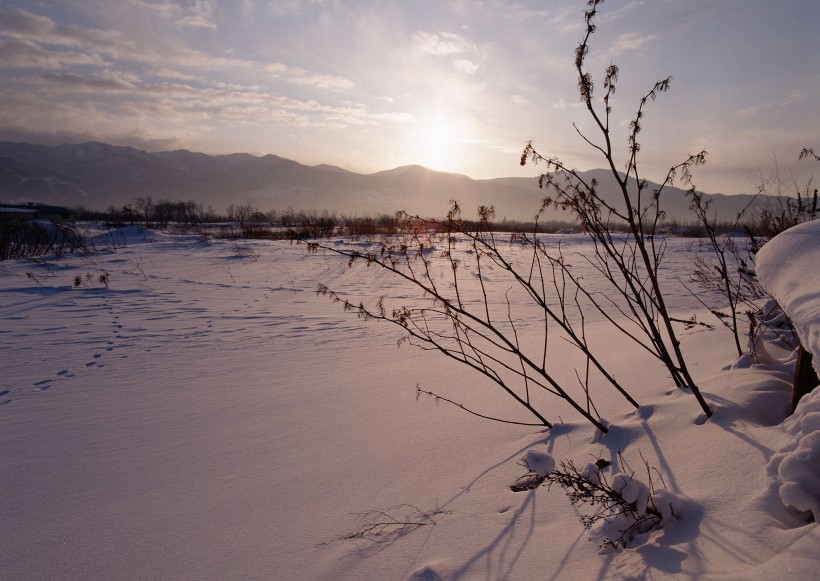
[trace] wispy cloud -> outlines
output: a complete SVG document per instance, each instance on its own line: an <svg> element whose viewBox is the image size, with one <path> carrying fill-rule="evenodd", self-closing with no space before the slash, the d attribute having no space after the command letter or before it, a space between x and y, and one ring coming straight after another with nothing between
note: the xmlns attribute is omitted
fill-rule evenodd
<svg viewBox="0 0 820 581"><path fill-rule="evenodd" d="M413 34L413 40L416 46L421 52L433 55L449 55L467 53L475 50L475 45L469 42L457 34L448 32L429 32L421 31Z"/></svg>
<svg viewBox="0 0 820 581"><path fill-rule="evenodd" d="M47 49L32 41L16 38L0 39L0 61L2 67L7 69L18 68L29 68L53 70L76 65L104 65L105 61L98 55L71 50L56 51Z"/></svg>
<svg viewBox="0 0 820 581"><path fill-rule="evenodd" d="M644 46L654 41L659 37L655 34L645 35L638 33L624 33L618 37L610 51L615 55L628 51L632 51L641 49Z"/></svg>
<svg viewBox="0 0 820 581"><path fill-rule="evenodd" d="M332 75L315 74L298 67L292 67L279 62L268 64L263 66L264 70L273 78L281 78L292 84L309 86L322 89L327 89L340 91L350 89L354 87L354 83L348 79L340 76Z"/></svg>
<svg viewBox="0 0 820 581"><path fill-rule="evenodd" d="M133 43L124 43L123 35L117 31L104 30L62 25L58 24L50 18L23 11L0 11L0 28L3 36L28 40L63 47L71 47L75 48L93 46L100 48L134 49L138 47Z"/></svg>
<svg viewBox="0 0 820 581"><path fill-rule="evenodd" d="M129 0L128 4L144 12L148 12L162 19L174 22L181 28L196 28L217 29L217 25L213 18L213 4L206 0L197 0L190 6L184 7L172 2L149 2L145 0Z"/></svg>
<svg viewBox="0 0 820 581"><path fill-rule="evenodd" d="M342 77L331 75L309 74L290 76L287 80L292 83L300 85L305 85L322 89L341 90L351 89L354 85L351 81Z"/></svg>
<svg viewBox="0 0 820 581"><path fill-rule="evenodd" d="M204 130L219 123L252 125L259 127L278 125L339 128L371 125L402 124L415 121L410 113L399 110L377 110L364 103L324 103L312 98L302 99L268 90L258 85L215 82L198 79L187 82L168 81L159 83L147 82L133 73L109 72L98 74L82 74L71 72L46 72L38 76L14 79L14 90L0 88L0 99L5 103L0 112L0 125L13 126L24 119L33 129L44 131L51 125L60 125L67 130L80 132L91 117L99 127L139 126L152 131L158 136L182 127L197 127ZM312 85L334 82L333 78L319 79L313 75L299 78Z"/></svg>
<svg viewBox="0 0 820 581"><path fill-rule="evenodd" d="M4 140L34 143L54 146L66 143L79 143L91 141L101 141L115 145L129 146L148 151L156 151L176 149L184 145L176 138L156 138L143 131L135 130L127 132L111 133L105 131L97 132L84 130L76 131L57 129L39 130L13 125L0 127L0 133Z"/></svg>
<svg viewBox="0 0 820 581"><path fill-rule="evenodd" d="M786 108L805 101L805 95L800 91L792 91L786 95L780 100L746 107L738 109L735 113L737 117L755 117L767 111L780 108Z"/></svg>
<svg viewBox="0 0 820 581"><path fill-rule="evenodd" d="M324 90L343 91L353 88L354 82L341 76L316 73L300 68L277 63L270 65L245 59L222 56L217 57L183 46L165 46L163 52L142 46L118 32L59 25L49 18L26 12L0 11L0 68L36 68L55 71L76 65L94 65L103 69L126 63L148 66L148 70L161 71L161 76L169 78L193 79L190 69L212 72L216 70L249 70L266 71L276 78L281 78L290 83ZM202 16L188 16L180 20L184 25L205 28L216 28ZM175 6L165 4L153 5L151 9L165 18L175 18L179 9ZM140 0L131 0L139 5L145 4ZM63 81L75 78L69 75ZM81 84L78 78L75 85Z"/></svg>
<svg viewBox="0 0 820 581"><path fill-rule="evenodd" d="M469 75L474 74L478 69L478 65L470 60L466 59L458 59L453 61L453 65L456 69L461 71Z"/></svg>
<svg viewBox="0 0 820 581"><path fill-rule="evenodd" d="M182 27L217 29L216 23L202 16L186 16L179 19L178 24Z"/></svg>
<svg viewBox="0 0 820 581"><path fill-rule="evenodd" d="M126 93L133 92L138 89L134 84L115 78L88 77L75 74L63 73L47 73L42 77L48 84L50 88L57 88L77 92L98 93Z"/></svg>
<svg viewBox="0 0 820 581"><path fill-rule="evenodd" d="M542 8L533 8L518 2L503 2L496 8L503 17L518 20L541 19L551 16L551 10Z"/></svg>

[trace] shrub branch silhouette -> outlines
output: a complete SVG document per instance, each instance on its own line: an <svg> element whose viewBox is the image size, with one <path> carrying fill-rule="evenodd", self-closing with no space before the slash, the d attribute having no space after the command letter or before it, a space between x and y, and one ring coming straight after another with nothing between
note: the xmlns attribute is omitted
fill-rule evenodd
<svg viewBox="0 0 820 581"><path fill-rule="evenodd" d="M362 317L393 323L407 332L407 341L423 349L436 351L481 373L536 418L538 425L552 426L540 409L541 393L559 397L604 434L608 428L595 406L593 394L601 383L615 389L635 408L639 405L609 372L587 342L585 309L593 309L665 366L676 385L690 389L707 418L712 414L689 371L672 323L681 322L669 313L661 288L659 272L666 248L665 238L655 235L664 214L659 204L663 190L679 179L691 185L691 169L706 162L704 150L671 167L661 185L651 192L640 173L638 137L648 104L670 88L671 77L658 81L642 99L628 130L626 172L618 172L610 128L611 104L619 74L615 64L606 68L602 111L593 101L594 83L585 65L591 35L595 32L594 18L602 0L590 0L585 15L586 33L575 54L579 94L600 133L600 144L574 126L582 140L602 155L622 195L613 203L599 194L597 180L587 180L556 158L545 158L528 142L519 161L547 164L547 171L540 176L539 185L553 195L544 198L530 233L514 233L510 241L525 249L523 261L515 252L503 250L489 226L495 208L486 206L478 207L479 220L468 228L455 201L443 222L400 213L406 237L379 242L369 252L311 241L307 248L342 254L351 267L358 262L382 268L424 293L426 304L388 308L383 297L372 307L351 300L322 284L317 290ZM591 291L569 267L560 249L550 251L538 234L538 222L552 204L572 212L593 244L594 254L583 257L615 292ZM546 361L552 330L580 351L584 361L581 371L574 371L578 386L557 377ZM520 336L521 327L534 320L516 318L524 308L533 308L543 329L538 346ZM422 232L441 232L444 249L438 255ZM525 297L526 307L510 297ZM440 399L476 413L445 397ZM496 288L508 288L501 298ZM489 274L504 281L490 280Z"/></svg>
<svg viewBox="0 0 820 581"><path fill-rule="evenodd" d="M641 334L630 333L626 334L647 349L664 364L677 385L689 388L707 417L712 413L687 367L660 285L659 269L665 252L665 240L656 236L657 226L665 215L660 206L660 198L665 187L673 184L678 177L691 186L691 169L705 163L706 151L690 155L682 162L670 168L660 187L648 193L648 182L640 176L638 135L641 130L647 104L670 89L671 77L658 81L640 101L638 109L630 124L627 140L627 157L624 174L617 169L610 125L612 108L611 103L620 71L614 64L606 68L604 79L603 108L599 110L593 99L594 85L591 73L586 70L585 63L589 50L589 41L596 28L594 18L603 0L590 0L585 15L586 33L575 54L579 95L600 134L601 143L597 143L575 126L577 132L586 143L602 155L621 193L618 204L608 201L599 193L597 180L586 180L556 157L543 157L529 141L521 155L521 163L545 164L548 170L539 178L539 186L553 194L544 198L541 213L553 204L574 214L594 244L595 253L591 260L626 303L625 312ZM624 226L628 229L625 237L613 233Z"/></svg>
<svg viewBox="0 0 820 581"><path fill-rule="evenodd" d="M801 185L794 176L782 171L775 159L774 165L768 175L761 174L757 187L758 193L764 201L759 212L757 223L754 227L755 231L767 239L772 237L798 224L816 219L818 211L818 199L817 190L813 185L813 180L809 179ZM802 149L798 159L809 159L818 160L812 149Z"/></svg>
<svg viewBox="0 0 820 581"><path fill-rule="evenodd" d="M436 525L435 521L426 513L411 504L401 504L385 509L376 508L365 512L353 514L359 522L359 526L342 538L347 539L353 539L374 538L384 534L391 534L399 536L422 526Z"/></svg>
<svg viewBox="0 0 820 581"><path fill-rule="evenodd" d="M685 285L690 294L711 312L727 328L732 332L738 357L744 354L740 339L739 307L744 306L743 313L748 320L753 320L754 314L758 309L756 301L767 295L756 279L752 251L745 256L732 234L738 229L741 220L753 202L755 197L738 213L735 221L727 233L723 235L718 234L715 217L709 215L710 200L693 187L688 193L691 199L690 208L703 228L712 251L713 260L710 261L700 256L696 257L691 280L703 289L717 294L728 300L728 314L710 305L695 292ZM753 327L748 335L752 337Z"/></svg>
<svg viewBox="0 0 820 581"><path fill-rule="evenodd" d="M535 392L551 394L562 399L603 433L607 433L607 424L601 421L592 397L593 385L599 380L615 389L636 409L638 403L604 366L588 345L581 298L585 293L567 272L562 256L551 256L541 244L524 245L524 257L515 254L513 245L502 245L488 226L493 213L492 207L480 207L476 230L470 230L460 218L460 207L454 202L445 222L401 214L409 232L404 239L389 239L369 253L313 242L308 245L312 251L323 250L346 256L350 267L359 262L384 269L423 293L422 305L388 308L382 296L373 307L351 301L322 284L317 290L364 319L373 319L392 323L406 331L409 342L423 349L436 351L469 367L486 377L537 419L537 423L515 422L478 413L435 393L419 390L477 415L506 422L548 426L552 425L537 408ZM581 388L567 385L557 379L546 364L551 329L561 330L563 338L580 351L584 362L583 374L575 372ZM517 311L528 307L539 317L543 330L539 345L524 341L519 332L523 320ZM437 251L423 232L439 230L444 249ZM527 307L514 306L511 296L515 291L527 299ZM489 286L491 268L495 279L492 288L508 288L501 299ZM514 235L510 240L520 247L520 238Z"/></svg>

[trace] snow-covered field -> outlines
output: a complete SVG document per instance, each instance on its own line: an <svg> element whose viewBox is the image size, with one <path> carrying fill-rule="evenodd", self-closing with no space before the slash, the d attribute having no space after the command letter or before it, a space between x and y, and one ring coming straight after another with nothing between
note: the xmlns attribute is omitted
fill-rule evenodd
<svg viewBox="0 0 820 581"><path fill-rule="evenodd" d="M355 297L405 296L390 275L325 254L308 254L303 246L277 242L228 242L130 229L97 240L97 254L0 262L0 579L539 579L817 579L820 535L809 510L817 517L820 394L805 396L796 414L787 420L794 354L771 343L758 360L737 357L725 328L682 330L684 351L697 381L716 413L706 422L694 400L600 320L589 320L587 333L608 350L607 363L643 406L635 413L620 396L601 394L598 404L613 428L604 438L559 401L544 402L554 430L492 423L426 397L416 401L416 385L513 419L520 411L476 374L437 355L397 344L397 328L359 320L314 292L318 282ZM585 531L561 487L512 492L509 487L525 472L520 459L540 452L581 465L603 458L614 461L611 469L646 479L642 457L653 467L653 484L683 498L680 513L662 529L638 537L626 550L599 549L598 530ZM678 278L687 279L699 241L671 240L667 258L670 295L677 315L713 322L687 292L674 290ZM357 539L344 539L363 522L353 515L376 509L429 524ZM820 304L817 293L796 293L786 274L772 267L765 273L798 300L809 338L817 344ZM568 382L574 375L569 348L556 340L550 364ZM808 260L816 260L818 236L814 227ZM562 243L583 251L581 239L569 237Z"/></svg>

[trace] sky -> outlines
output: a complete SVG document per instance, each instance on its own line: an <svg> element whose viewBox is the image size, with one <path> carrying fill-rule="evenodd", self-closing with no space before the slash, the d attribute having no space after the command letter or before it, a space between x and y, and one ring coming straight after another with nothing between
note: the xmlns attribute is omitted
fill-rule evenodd
<svg viewBox="0 0 820 581"><path fill-rule="evenodd" d="M330 164L366 174L413 163L478 179L536 175L540 168L519 166L520 152L530 139L539 152L580 170L605 167L605 159L580 136L600 145L601 138L578 96L573 54L584 33L582 0L527 1L487 0L229 0L3 0L0 4L0 139L52 145L95 140L153 151L184 149L212 154L243 152L278 155L309 165ZM706 149L709 162L694 174L697 187L709 193L751 193L778 168L785 183L793 177L803 186L818 167L816 160L797 160L803 147L820 148L820 44L817 38L820 2L813 0L608 0L601 6L587 62L600 96L604 69L614 63L621 70L612 106L612 137L619 169L626 161L628 127L641 99L660 78L673 77L670 91L647 105L640 137L642 174L656 181L688 155Z"/></svg>

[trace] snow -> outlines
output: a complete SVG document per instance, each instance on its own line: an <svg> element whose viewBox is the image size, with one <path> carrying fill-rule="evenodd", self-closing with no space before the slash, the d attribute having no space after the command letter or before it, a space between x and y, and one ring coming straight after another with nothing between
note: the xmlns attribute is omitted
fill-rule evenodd
<svg viewBox="0 0 820 581"><path fill-rule="evenodd" d="M650 493L648 486L633 476L623 473L619 473L612 479L612 488L620 493L624 500L628 502L638 504L638 513L645 513Z"/></svg>
<svg viewBox="0 0 820 581"><path fill-rule="evenodd" d="M820 222L813 221L796 226L776 236L760 250L757 260L757 271L761 281L793 323L801 344L812 353L814 370L820 370L820 251ZM790 436L789 442L774 455L768 466L768 471L783 503L795 510L812 513L815 521L820 517L820 413L820 390L815 390L802 398L793 416L784 421L784 427Z"/></svg>
<svg viewBox="0 0 820 581"><path fill-rule="evenodd" d="M760 281L794 323L799 338L805 349L813 354L813 366L820 374L820 251L820 221L810 221L796 226L776 236L759 251L757 258L757 273Z"/></svg>
<svg viewBox="0 0 820 581"><path fill-rule="evenodd" d="M804 396L795 415L786 420L794 355L772 339L759 358L736 358L726 329L697 327L682 332L682 346L714 416L706 421L691 394L676 388L662 370L593 316L587 324L587 336L610 351L606 363L642 405L636 411L615 393L598 392L596 402L611 429L603 436L556 399L540 402L555 425L552 430L488 422L431 398L416 399L416 385L503 417L522 418L522 411L479 377L432 353L397 346L397 330L358 319L314 292L318 282L351 296L414 298L414 294L385 273L283 242L230 242L128 228L95 238L95 254L0 262L0 538L2 579L495 579L809 579L817 576L819 533L810 511L816 515L819 395ZM608 459L607 479L635 475L626 484L639 498L650 484L643 460L651 467L652 501L668 523L642 535L626 549L601 550L558 485L514 493L509 487L522 475L522 459L541 472L564 460L582 467ZM782 306L806 317L795 321L805 345L817 345L818 284L807 267L799 284L785 283L787 273L767 271L763 252L761 274ZM378 509L396 518L427 522L360 538L345 538L361 524L354 516ZM667 251L668 282L686 278L699 244L672 238ZM550 362L561 380L574 381L577 356L558 339ZM671 287L670 300L679 316L710 317L686 292ZM586 247L582 236L563 236L567 256ZM522 342L537 336L538 325L520 328ZM108 287L97 281L108 272Z"/></svg>
<svg viewBox="0 0 820 581"><path fill-rule="evenodd" d="M792 438L788 444L773 456L769 464L769 473L778 485L779 495L784 504L799 511L812 512L815 522L820 515L820 447L820 392L815 391L803 399L794 417L786 421L786 428Z"/></svg>
<svg viewBox="0 0 820 581"><path fill-rule="evenodd" d="M523 459L526 465L534 474L542 477L553 471L556 463L554 458L545 450L546 446L540 446L529 449Z"/></svg>

